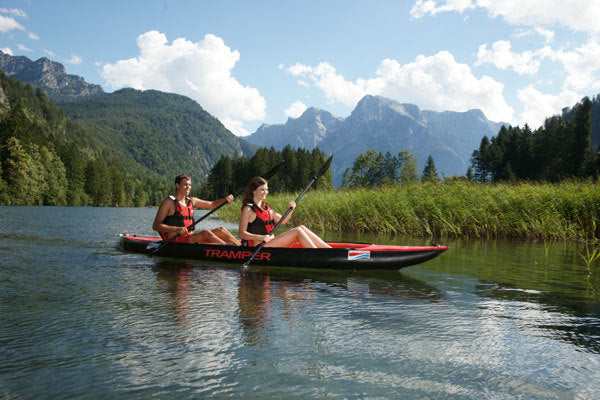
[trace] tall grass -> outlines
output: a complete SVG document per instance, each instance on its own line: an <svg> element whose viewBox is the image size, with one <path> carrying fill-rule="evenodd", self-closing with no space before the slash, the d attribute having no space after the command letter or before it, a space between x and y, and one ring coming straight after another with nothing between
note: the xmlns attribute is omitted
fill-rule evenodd
<svg viewBox="0 0 600 400"><path fill-rule="evenodd" d="M391 186L375 189L348 189L307 192L294 214L291 224L303 224L311 228L332 231L376 232L390 234L416 236L490 238L531 238L543 240L597 240L600 236L600 185L587 182L565 182L558 184L482 184L463 182L454 182ZM278 212L283 213L289 201L295 199L297 194L270 194L268 201ZM236 201L232 206L223 208L218 212L221 218L234 222L239 218L240 202Z"/></svg>

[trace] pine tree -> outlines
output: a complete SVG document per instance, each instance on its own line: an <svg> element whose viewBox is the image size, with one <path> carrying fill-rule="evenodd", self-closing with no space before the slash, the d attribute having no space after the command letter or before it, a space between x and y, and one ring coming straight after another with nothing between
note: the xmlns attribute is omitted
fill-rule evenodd
<svg viewBox="0 0 600 400"><path fill-rule="evenodd" d="M45 171L45 185L42 193L43 203L44 205L63 206L67 204L67 185L66 170L64 165L57 154L55 152L53 148L48 149L45 145L40 148L40 153L41 163Z"/></svg>
<svg viewBox="0 0 600 400"><path fill-rule="evenodd" d="M424 182L436 182L440 180L440 179L437 172L434 161L431 155L429 155L426 162L423 172L421 180Z"/></svg>
<svg viewBox="0 0 600 400"><path fill-rule="evenodd" d="M575 176L584 176L586 163L589 162L591 157L591 117L592 101L586 96L577 108L574 118L573 143L570 156L572 168L571 173Z"/></svg>
<svg viewBox="0 0 600 400"><path fill-rule="evenodd" d="M34 204L38 201L36 192L40 189L35 187L34 174L37 173L34 168L34 161L26 152L18 139L11 136L0 150L2 163L3 180L6 182L8 199L7 205L23 205Z"/></svg>
<svg viewBox="0 0 600 400"><path fill-rule="evenodd" d="M472 167L470 165L467 169L466 174L467 175L465 175L468 181L472 181L474 180L474 176Z"/></svg>
<svg viewBox="0 0 600 400"><path fill-rule="evenodd" d="M490 142L488 137L484 135L481 141L479 149L474 151L471 158L471 165L475 172L475 180L482 182L487 182L491 174L490 151Z"/></svg>

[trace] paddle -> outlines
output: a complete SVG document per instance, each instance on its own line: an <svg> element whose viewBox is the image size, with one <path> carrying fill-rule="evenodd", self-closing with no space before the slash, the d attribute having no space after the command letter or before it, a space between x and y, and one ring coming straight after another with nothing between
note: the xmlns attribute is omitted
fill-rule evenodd
<svg viewBox="0 0 600 400"><path fill-rule="evenodd" d="M178 233L166 241L159 245L155 244L150 245L146 248L149 249L155 247L157 247L147 255L152 256L181 235L182 234ZM206 218L226 204L228 204L226 200L224 202L193 222L193 224L189 227L193 227L200 222ZM282 161L262 176L266 179L268 179L275 175L282 166L283 166L284 162ZM239 191L236 196L240 195L243 191Z"/></svg>
<svg viewBox="0 0 600 400"><path fill-rule="evenodd" d="M313 177L309 183L295 201L296 206L300 200L313 183L321 176L326 172L330 165L333 157L332 153L325 163L317 173ZM265 240L259 244L254 252L247 261L246 260L242 266L242 268L247 268L254 258L266 243ZM273 228L271 234L276 230L285 219L288 215L293 210L290 206L284 214Z"/></svg>

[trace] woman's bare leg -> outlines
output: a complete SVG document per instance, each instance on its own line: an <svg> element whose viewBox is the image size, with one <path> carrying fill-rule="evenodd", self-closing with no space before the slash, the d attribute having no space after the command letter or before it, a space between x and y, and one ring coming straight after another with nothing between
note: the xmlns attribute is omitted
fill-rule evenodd
<svg viewBox="0 0 600 400"><path fill-rule="evenodd" d="M302 229L310 239L315 245L316 247L321 248L331 248L331 246L324 241L317 235L313 232L311 231L303 225L300 225L298 228Z"/></svg>
<svg viewBox="0 0 600 400"><path fill-rule="evenodd" d="M311 241L309 237L304 230L300 229L296 227L277 236L273 239L265 244L265 247L289 247L298 240L303 248L316 248L317 246Z"/></svg>

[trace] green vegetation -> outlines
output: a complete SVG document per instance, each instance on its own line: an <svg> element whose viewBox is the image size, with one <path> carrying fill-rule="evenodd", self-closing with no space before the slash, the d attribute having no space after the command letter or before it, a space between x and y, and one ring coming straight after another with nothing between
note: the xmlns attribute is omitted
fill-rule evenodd
<svg viewBox="0 0 600 400"><path fill-rule="evenodd" d="M140 206L156 204L164 198L171 186L156 174L146 175L142 178L124 172L119 159L78 123L66 117L65 112L50 101L42 90L8 77L0 71L0 204L9 205Z"/></svg>
<svg viewBox="0 0 600 400"><path fill-rule="evenodd" d="M372 187L378 187L382 185L397 183L414 183L418 182L418 167L416 163L415 157L411 152L404 150L399 153L398 157L394 156L388 151L384 156L380 152L370 148L366 153L361 153L354 162L352 168L348 167L344 172L342 188ZM431 164L433 160L430 155Z"/></svg>
<svg viewBox="0 0 600 400"><path fill-rule="evenodd" d="M558 116L546 119L544 125L534 132L526 125L522 128L518 127L502 127L497 136L490 139L484 136L478 149L473 152L471 161L475 179L481 182L528 180L554 182L572 178L597 178L600 170L600 154L591 141L592 123L592 110L600 101L599 97L592 101L587 97L573 109L572 120Z"/></svg>
<svg viewBox="0 0 600 400"><path fill-rule="evenodd" d="M122 168L138 177L151 176L172 181L175 176L181 173L189 174L199 183L222 155L227 155L231 157L252 155L257 147L240 139L227 130L218 119L206 112L198 103L184 96L152 90L123 89L113 93L73 102L59 104L70 118L79 123L89 132L93 133L97 141L118 161Z"/></svg>
<svg viewBox="0 0 600 400"><path fill-rule="evenodd" d="M332 231L347 231L372 232L419 237L433 236L438 238L451 237L536 239L543 240L596 240L600 238L600 185L586 182L564 182L557 184L482 184L464 181L386 186L379 189L372 188L311 191L304 197L302 205L297 208L292 219L293 224L305 224L311 228ZM296 194L269 195L269 202L277 211L285 211L287 204ZM219 216L234 223L239 219L239 204L220 209Z"/></svg>
<svg viewBox="0 0 600 400"><path fill-rule="evenodd" d="M311 151L300 149L295 150L287 146L280 152L273 148L269 149L261 148L251 157L236 157L222 156L211 170L207 178L202 185L200 196L209 199L243 191L247 184L253 177L261 175L283 161L283 165L275 176L269 180L270 193L299 191L304 188L323 164L328 157L317 148ZM311 186L316 189L333 189L331 169L329 170Z"/></svg>

